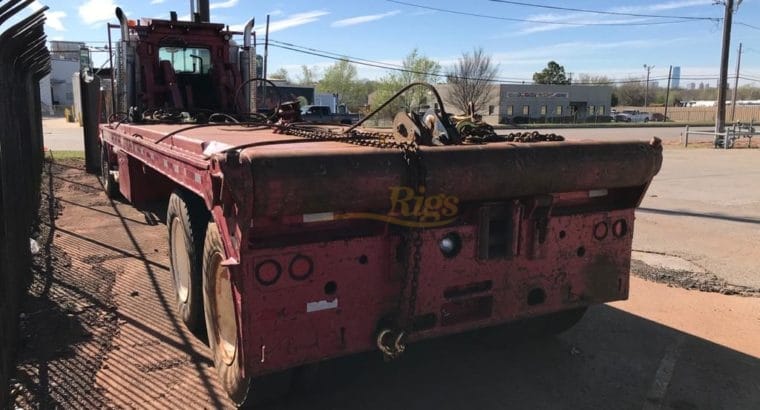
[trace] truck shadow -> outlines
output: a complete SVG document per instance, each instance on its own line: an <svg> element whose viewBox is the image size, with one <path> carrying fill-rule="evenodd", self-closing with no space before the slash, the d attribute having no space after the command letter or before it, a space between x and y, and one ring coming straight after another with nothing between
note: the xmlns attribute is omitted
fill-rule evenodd
<svg viewBox="0 0 760 410"><path fill-rule="evenodd" d="M537 339L523 338L513 333L511 341L500 342L487 332L474 332L410 345L402 360L385 364L377 351L331 361L321 365L306 393L289 397L270 408L287 409L386 409L391 408L414 409L557 409L639 409L649 407L683 409L714 408L759 408L760 394L757 383L760 378L760 360L756 358L605 305L590 309L583 321L574 328L560 336Z"/></svg>
<svg viewBox="0 0 760 410"><path fill-rule="evenodd" d="M593 308L575 328L559 336L539 339L522 337L509 327L499 338L491 332L480 331L412 344L400 360L385 364L377 351L328 361L319 365L308 386L299 385L294 392L268 409L489 409L520 408L638 409L649 406L682 409L711 408L760 408L760 359L606 305ZM48 194L63 197L65 223L56 224L45 243L66 253L42 262L49 276L40 275L39 293L47 298L63 297L62 301L30 310L29 322L47 316L36 329L48 327L53 331L27 333L47 350L31 349L20 367L19 382L31 389L39 382L39 396L28 399L44 407L123 407L230 408L230 404L219 385L206 347L185 328L174 311L174 296L167 266L165 226L161 224L165 209L160 203L143 210L150 213L155 223L142 222L145 213L119 201L104 200L103 193L93 195L72 186L93 185L96 178L75 167L61 168L68 191ZM56 334L61 327L73 329L67 334Z"/></svg>

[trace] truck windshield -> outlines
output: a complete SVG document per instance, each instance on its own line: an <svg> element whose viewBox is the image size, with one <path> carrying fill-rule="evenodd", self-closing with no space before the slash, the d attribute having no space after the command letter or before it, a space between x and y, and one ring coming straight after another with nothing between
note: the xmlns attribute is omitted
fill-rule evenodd
<svg viewBox="0 0 760 410"><path fill-rule="evenodd" d="M169 61L176 73L189 73L204 74L208 73L210 66L210 51L205 48L162 47L159 47L159 61Z"/></svg>

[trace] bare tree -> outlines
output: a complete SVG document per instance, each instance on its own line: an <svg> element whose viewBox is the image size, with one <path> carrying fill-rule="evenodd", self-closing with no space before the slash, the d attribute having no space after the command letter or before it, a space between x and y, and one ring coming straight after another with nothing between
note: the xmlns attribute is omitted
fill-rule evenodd
<svg viewBox="0 0 760 410"><path fill-rule="evenodd" d="M276 71L275 72L268 75L269 79L283 80L286 82L290 83L291 81L289 76L289 72L283 66Z"/></svg>
<svg viewBox="0 0 760 410"><path fill-rule="evenodd" d="M644 102L645 87L645 83L642 78L630 77L628 79L620 83L616 89L616 93L618 97L618 104L625 106L642 106Z"/></svg>
<svg viewBox="0 0 760 410"><path fill-rule="evenodd" d="M316 66L309 67L305 65L301 65L301 74L297 78L298 84L303 85L316 85L319 81L319 68Z"/></svg>
<svg viewBox="0 0 760 410"><path fill-rule="evenodd" d="M612 80L608 77L604 75L597 75L585 73L580 73L574 81L575 84L594 85L612 85Z"/></svg>
<svg viewBox="0 0 760 410"><path fill-rule="evenodd" d="M455 65L447 73L447 79L449 87L446 102L453 105L462 112L468 112L470 103L473 104L475 112L481 111L493 96L494 89L493 84L498 72L498 65L493 63L491 56L485 54L482 48L475 48L472 53L464 52Z"/></svg>

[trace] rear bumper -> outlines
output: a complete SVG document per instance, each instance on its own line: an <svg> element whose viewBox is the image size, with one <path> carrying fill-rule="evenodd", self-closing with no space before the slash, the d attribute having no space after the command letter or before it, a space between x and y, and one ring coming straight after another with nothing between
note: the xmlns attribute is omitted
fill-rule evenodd
<svg viewBox="0 0 760 410"><path fill-rule="evenodd" d="M412 341L466 331L571 308L627 298L634 213L633 208L576 215L551 216L542 241L536 239L532 222L520 225L514 254L501 258L483 260L479 258L477 225L463 225L424 230L416 315L418 328L411 337ZM379 324L397 310L406 254L400 236L390 233L383 235L266 249L252 249L245 251L235 273L243 356L247 373L254 376L343 355L374 349ZM439 248L439 241L452 231L461 236L461 251L453 258L444 257ZM625 221L625 230L612 228L620 220ZM263 265L267 268L257 276L256 268Z"/></svg>

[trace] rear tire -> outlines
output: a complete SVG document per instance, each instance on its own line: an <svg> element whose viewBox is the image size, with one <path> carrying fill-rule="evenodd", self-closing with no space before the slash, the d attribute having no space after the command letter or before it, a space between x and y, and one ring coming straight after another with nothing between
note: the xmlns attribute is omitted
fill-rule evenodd
<svg viewBox="0 0 760 410"><path fill-rule="evenodd" d="M220 234L216 224L212 222L208 224L203 251L203 294L205 318L209 344L220 383L232 401L239 407L245 408L272 403L289 392L292 381L292 371L288 370L283 372L267 375L253 379L249 376L243 376L245 367L239 344L238 330L229 269L223 266L224 250Z"/></svg>
<svg viewBox="0 0 760 410"><path fill-rule="evenodd" d="M203 330L203 321L202 316L203 304L201 292L202 288L203 247L209 215L200 199L185 191L175 190L170 197L167 212L166 220L169 236L170 270L172 276L176 297L178 314L189 330L197 335Z"/></svg>
<svg viewBox="0 0 760 410"><path fill-rule="evenodd" d="M119 186L111 172L111 165L109 160L108 149L105 144L101 150L101 184L103 185L106 196L110 199L115 199L120 195Z"/></svg>

